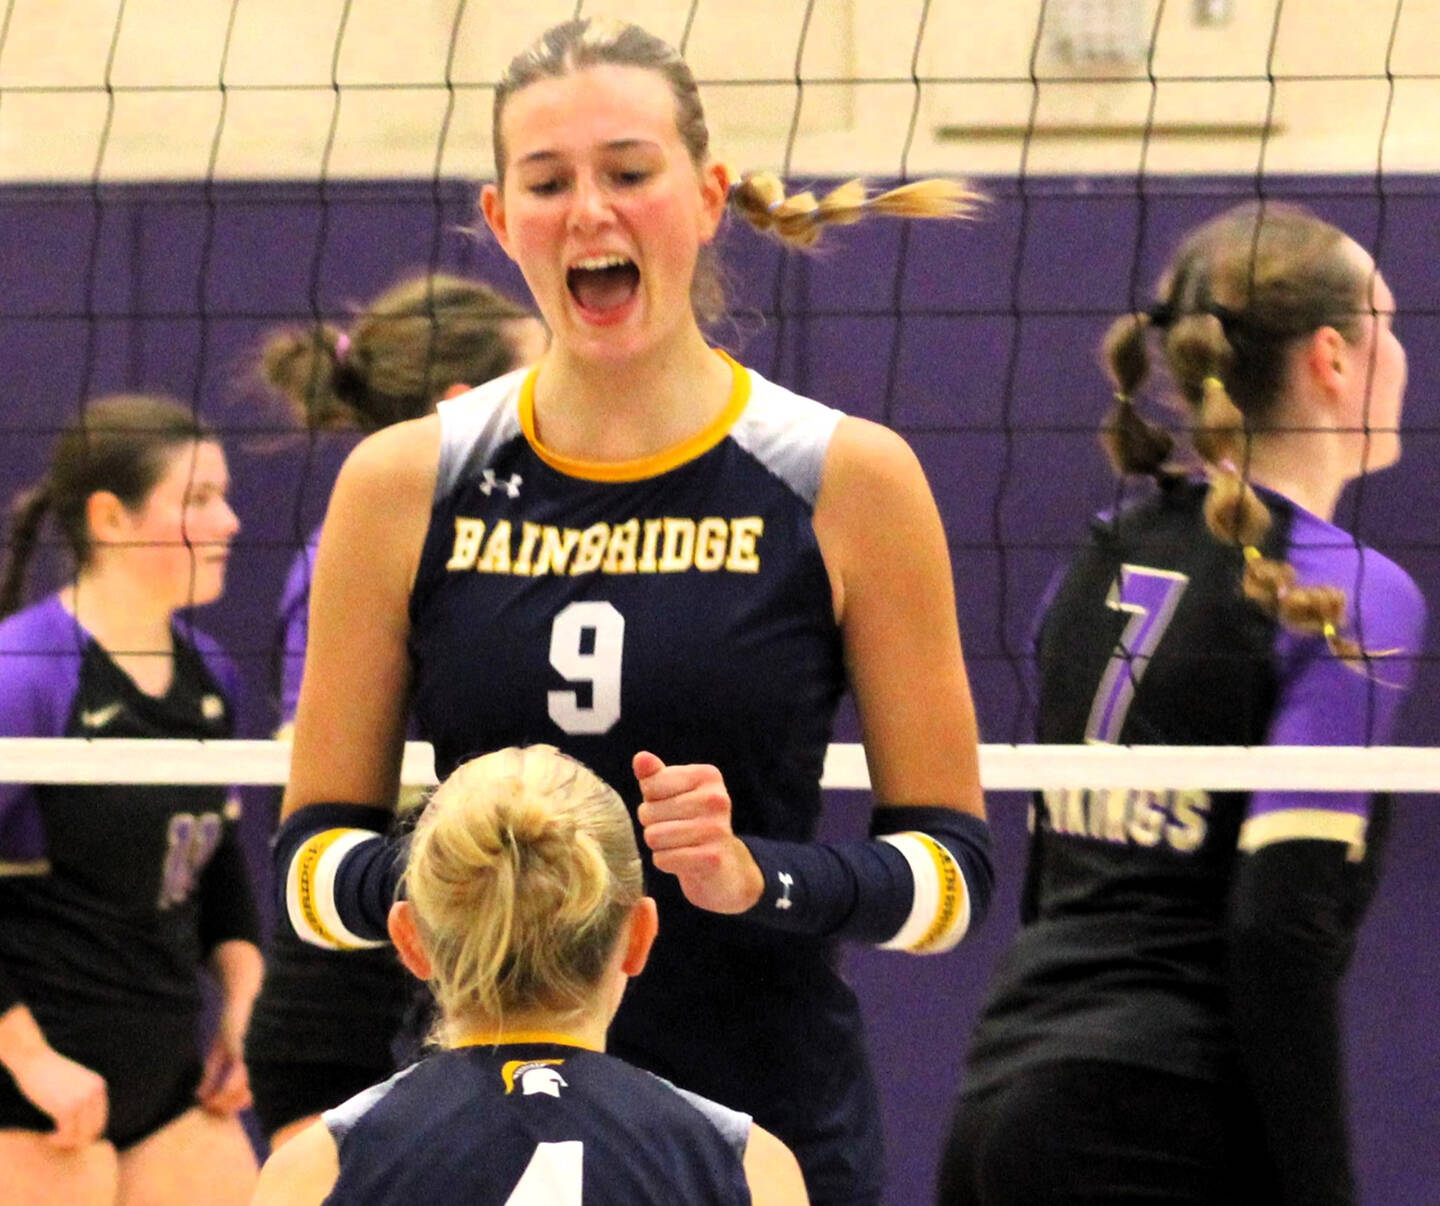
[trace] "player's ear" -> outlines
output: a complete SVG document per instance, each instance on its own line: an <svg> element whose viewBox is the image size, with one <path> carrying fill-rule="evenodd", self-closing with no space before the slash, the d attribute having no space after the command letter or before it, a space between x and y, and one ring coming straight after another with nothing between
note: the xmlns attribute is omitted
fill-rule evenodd
<svg viewBox="0 0 1440 1206"><path fill-rule="evenodd" d="M483 186L480 201L480 208L487 225L507 256L513 260L514 256L509 245L508 230L502 192L496 184L490 183Z"/></svg>
<svg viewBox="0 0 1440 1206"><path fill-rule="evenodd" d="M128 517L127 508L117 495L107 490L96 490L86 498L85 509L87 528L93 540L103 543L116 539L124 532L124 522Z"/></svg>
<svg viewBox="0 0 1440 1206"><path fill-rule="evenodd" d="M407 969L419 979L428 981L432 974L432 965L421 941L412 903L401 899L393 904L389 913L387 927L392 942L401 961Z"/></svg>
<svg viewBox="0 0 1440 1206"><path fill-rule="evenodd" d="M623 950L620 966L627 976L633 977L639 975L646 963L658 931L658 914L655 900L648 896L642 898L633 906L622 938Z"/></svg>

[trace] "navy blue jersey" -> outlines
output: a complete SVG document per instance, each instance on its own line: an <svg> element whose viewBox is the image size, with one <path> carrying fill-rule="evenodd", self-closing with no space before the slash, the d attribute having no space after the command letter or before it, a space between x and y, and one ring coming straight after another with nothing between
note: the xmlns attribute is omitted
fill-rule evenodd
<svg viewBox="0 0 1440 1206"><path fill-rule="evenodd" d="M840 635L812 518L825 453L840 414L735 366L732 399L711 427L667 453L631 463L601 464L565 459L540 446L533 429L533 372L514 373L439 406L443 433L435 505L411 601L414 708L421 734L433 742L441 778L465 759L501 747L547 741L589 765L635 807L640 799L630 760L642 748L670 763L713 763L726 777L736 832L805 841L815 830L821 799L819 783L834 711L845 684ZM813 1195L862 1193L880 1177L878 1118L855 999L832 968L832 945L697 909L684 900L674 877L654 872L646 860L646 887L660 903L660 936L646 971L628 992L609 1037L612 1051L683 1086L747 1111L796 1150Z"/></svg>
<svg viewBox="0 0 1440 1206"><path fill-rule="evenodd" d="M972 1047L966 1091L978 1092L1026 1066L1067 1057L1115 1060L1214 1082L1235 1069L1235 1040L1227 991L1227 923L1241 858L1279 843L1305 839L1340 842L1350 855L1336 884L1338 914L1352 939L1373 890L1387 802L1362 793L1116 790L1078 786L1036 796L1021 932L998 971ZM1295 567L1301 584L1334 585L1347 593L1353 638L1378 656L1353 664L1334 657L1321 638L1288 633L1241 595L1242 553L1209 537L1203 520L1204 482L1181 481L1141 505L1094 522L1090 543L1074 558L1049 605L1039 632L1040 741L1183 745L1382 745L1389 739L1424 633L1425 609L1417 588L1399 567L1334 526L1266 491L1274 521L1262 551Z"/></svg>
<svg viewBox="0 0 1440 1206"><path fill-rule="evenodd" d="M239 806L222 786L42 785L0 783L0 1011L18 999L29 1005L47 1034L77 1010L192 1013L198 1008L197 967L211 946L230 938L254 939L254 915L237 835ZM0 735L8 737L228 738L232 733L233 668L211 640L185 625L174 628L174 677L164 697L145 695L55 598L51 597L0 622Z"/></svg>
<svg viewBox="0 0 1440 1206"><path fill-rule="evenodd" d="M497 1046L465 1046L434 1054L323 1116L339 1153L339 1177L326 1202L354 1206L399 1206L403 1204L503 1206L508 1203L543 1202L564 1206L742 1206L751 1200L742 1164L751 1129L749 1117L683 1091L610 1055L538 1037L516 1036Z"/></svg>

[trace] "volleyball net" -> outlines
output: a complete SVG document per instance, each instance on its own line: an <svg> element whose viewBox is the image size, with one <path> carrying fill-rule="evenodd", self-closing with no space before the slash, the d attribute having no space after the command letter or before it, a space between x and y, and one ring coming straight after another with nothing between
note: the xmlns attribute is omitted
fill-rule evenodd
<svg viewBox="0 0 1440 1206"><path fill-rule="evenodd" d="M1220 786L1388 787L1429 791L1427 747L1440 746L1440 667L1422 653L1411 715L1395 749L1287 751L1024 746L1035 720L1026 669L1032 620L1050 575L1082 538L1086 516L1115 502L1117 488L1093 441L1110 397L1094 349L1110 318L1148 303L1155 278L1181 232L1238 199L1298 199L1337 222L1373 252L1396 291L1411 362L1403 463L1347 492L1338 521L1406 567L1430 598L1440 597L1440 482L1423 468L1440 450L1440 275L1433 273L1440 207L1432 150L1440 8L1417 0L1039 0L985 5L953 0L651 0L609 3L340 0L300 5L280 0L6 0L0 20L0 310L0 495L8 499L39 472L55 433L106 392L156 390L188 400L226 443L241 521L226 598L196 617L239 663L249 689L243 732L274 731L275 609L286 568L318 524L346 439L294 427L255 383L254 349L276 323L352 321L365 301L406 271L443 269L487 277L524 296L518 274L474 228L476 181L492 174L492 88L511 55L552 22L595 12L635 21L682 48L700 83L716 153L737 169L774 169L795 186L862 175L881 182L938 174L974 180L992 199L978 222L838 230L818 256L787 256L741 230L725 235L733 321L724 334L745 362L785 385L899 429L923 460L949 533L959 610L992 789L1071 783ZM285 749L265 743L124 751L120 742L20 745L0 743L0 778L47 782L109 766L114 777L213 774L215 782L274 783L284 777ZM863 786L864 761L841 730L826 785ZM64 582L68 567L54 534L30 595Z"/></svg>
<svg viewBox="0 0 1440 1206"><path fill-rule="evenodd" d="M1242 747L981 744L980 777L987 791L1061 790L1085 783L1110 789L1232 791L1250 790L1440 792L1440 776L1433 747L1336 747L1290 746ZM0 738L0 782L186 784L278 786L287 782L290 754L287 742L259 740L206 741L137 739ZM870 782L862 745L836 742L827 752L821 786L833 790L868 789ZM402 786L429 786L437 783L432 749L427 742L406 742L400 774Z"/></svg>

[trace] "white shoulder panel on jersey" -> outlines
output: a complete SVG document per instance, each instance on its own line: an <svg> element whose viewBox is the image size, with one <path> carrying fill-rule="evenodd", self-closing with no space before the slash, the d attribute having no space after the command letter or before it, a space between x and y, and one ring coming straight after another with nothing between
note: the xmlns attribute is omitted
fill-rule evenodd
<svg viewBox="0 0 1440 1206"><path fill-rule="evenodd" d="M725 1142L742 1162L746 1152L753 1120L750 1115L722 1105L708 1098L678 1087L665 1078L651 1073L658 1080L676 1093L706 1118L720 1133Z"/></svg>
<svg viewBox="0 0 1440 1206"><path fill-rule="evenodd" d="M338 1106L322 1112L321 1119L335 1142L338 1148L358 1122L372 1109L381 1102L396 1085L420 1065L412 1064L384 1081L363 1090Z"/></svg>
<svg viewBox="0 0 1440 1206"><path fill-rule="evenodd" d="M495 448L521 433L518 404L522 386L531 367L515 370L454 398L440 402L436 407L441 421L442 438L437 473L435 498L437 502L447 496L463 478L480 472Z"/></svg>
<svg viewBox="0 0 1440 1206"><path fill-rule="evenodd" d="M836 425L843 416L841 411L792 392L747 369L751 385L751 399L730 433L732 439L784 482L812 507L818 495L825 456Z"/></svg>

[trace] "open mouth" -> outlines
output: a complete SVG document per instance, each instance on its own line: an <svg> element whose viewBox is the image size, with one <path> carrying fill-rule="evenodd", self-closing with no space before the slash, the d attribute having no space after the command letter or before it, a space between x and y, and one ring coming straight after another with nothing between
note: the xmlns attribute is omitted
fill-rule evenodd
<svg viewBox="0 0 1440 1206"><path fill-rule="evenodd" d="M566 281L572 296L583 310L596 314L605 314L616 310L631 300L637 291L640 277L638 267L626 257L616 254L589 257L578 261L567 270Z"/></svg>

